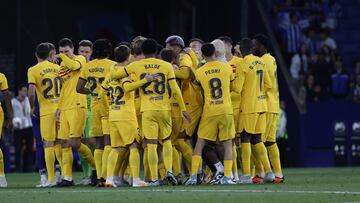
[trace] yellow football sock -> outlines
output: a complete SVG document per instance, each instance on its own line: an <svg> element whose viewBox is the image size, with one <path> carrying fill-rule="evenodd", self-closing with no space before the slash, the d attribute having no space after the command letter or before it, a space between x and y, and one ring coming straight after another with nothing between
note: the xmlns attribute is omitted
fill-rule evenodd
<svg viewBox="0 0 360 203"><path fill-rule="evenodd" d="M201 156L199 155L194 155L192 156L191 173L190 172L191 176L193 176L197 174L201 160Z"/></svg>
<svg viewBox="0 0 360 203"><path fill-rule="evenodd" d="M88 162L93 169L95 169L95 162L94 157L92 153L90 148L86 145L85 144L81 144L78 150L79 153L82 157L83 158Z"/></svg>
<svg viewBox="0 0 360 203"><path fill-rule="evenodd" d="M207 166L206 165L205 174L206 178L208 176L212 173L210 168Z"/></svg>
<svg viewBox="0 0 360 203"><path fill-rule="evenodd" d="M174 146L173 148L173 170L175 171L173 171L175 175L179 175L181 172L180 157L178 152Z"/></svg>
<svg viewBox="0 0 360 203"><path fill-rule="evenodd" d="M263 142L261 142L256 144L255 143L254 148L256 152L255 155L257 160L263 165L265 172L267 172L271 171L271 168L267 152L266 148Z"/></svg>
<svg viewBox="0 0 360 203"><path fill-rule="evenodd" d="M251 153L251 147L250 143L241 143L241 156L243 172L243 175L251 175L250 165Z"/></svg>
<svg viewBox="0 0 360 203"><path fill-rule="evenodd" d="M54 146L55 153L56 159L57 159L61 169L62 167L62 151L61 144L58 144Z"/></svg>
<svg viewBox="0 0 360 203"><path fill-rule="evenodd" d="M109 154L112 149L111 146L107 145L104 148L102 159L102 174L101 176L105 178L106 176L107 178L107 173L106 175L107 169L106 171L107 167L107 162Z"/></svg>
<svg viewBox="0 0 360 203"><path fill-rule="evenodd" d="M225 176L229 178L231 178L232 170L232 160L224 160L224 176Z"/></svg>
<svg viewBox="0 0 360 203"><path fill-rule="evenodd" d="M157 148L157 144L147 144L148 152L148 162L151 176L151 180L153 181L158 180L158 161Z"/></svg>
<svg viewBox="0 0 360 203"><path fill-rule="evenodd" d="M94 154L95 165L96 167L97 178L100 179L102 174L102 162L103 150L99 149L95 149Z"/></svg>
<svg viewBox="0 0 360 203"><path fill-rule="evenodd" d="M264 174L264 168L260 161L258 161L258 158L257 160L255 153L256 155L256 151L254 150L252 150L251 160L253 164L252 168L253 167L255 169L254 172L255 176L257 173L258 175L263 174Z"/></svg>
<svg viewBox="0 0 360 203"><path fill-rule="evenodd" d="M269 157L271 164L273 168L273 170L276 176L282 176L282 170L281 166L280 155L278 147L276 143L272 145L267 147L268 153L269 153Z"/></svg>
<svg viewBox="0 0 360 203"><path fill-rule="evenodd" d="M0 150L0 175L4 175L4 162L3 153L1 149Z"/></svg>
<svg viewBox="0 0 360 203"><path fill-rule="evenodd" d="M55 168L54 170L55 162L55 154L54 147L45 147L44 150L45 162L47 171L48 181L50 182L54 182L55 180Z"/></svg>
<svg viewBox="0 0 360 203"><path fill-rule="evenodd" d="M63 175L65 180L71 181L72 179L72 171L73 157L72 148L70 147L68 148L62 148L62 160L63 164L62 164L64 169L63 170Z"/></svg>
<svg viewBox="0 0 360 203"><path fill-rule="evenodd" d="M232 167L232 172L234 176L234 177L238 177L237 173L238 174L237 156L237 152L235 144L233 147L233 151L231 152L233 152Z"/></svg>
<svg viewBox="0 0 360 203"><path fill-rule="evenodd" d="M116 176L116 166L118 162L118 157L119 157L118 153L116 149L112 149L109 154L108 156L107 167L107 176Z"/></svg>
<svg viewBox="0 0 360 203"><path fill-rule="evenodd" d="M172 147L171 140L165 140L167 141L163 142L163 151L162 149L163 157L163 161L166 171L172 171L173 159L173 152Z"/></svg>
<svg viewBox="0 0 360 203"><path fill-rule="evenodd" d="M148 149L147 146L144 150L143 163L144 168L144 172L145 180L151 180L150 167L149 169L148 158Z"/></svg>
<svg viewBox="0 0 360 203"><path fill-rule="evenodd" d="M140 157L138 148L131 148L130 151L129 162L131 170L132 177L135 178L139 178L140 176Z"/></svg>
<svg viewBox="0 0 360 203"><path fill-rule="evenodd" d="M161 180L165 179L166 175L166 169L164 163L162 162L163 163L159 163L158 168L159 175Z"/></svg>
<svg viewBox="0 0 360 203"><path fill-rule="evenodd" d="M176 145L179 150L182 154L182 156L184 160L186 166L189 171L191 170L192 151L192 150L191 146L182 139L178 139L177 141L177 145Z"/></svg>
<svg viewBox="0 0 360 203"><path fill-rule="evenodd" d="M128 169L129 161L129 154L127 150L126 153L125 153L121 155L120 155L122 159L122 162L120 170L120 176L122 176L126 175Z"/></svg>

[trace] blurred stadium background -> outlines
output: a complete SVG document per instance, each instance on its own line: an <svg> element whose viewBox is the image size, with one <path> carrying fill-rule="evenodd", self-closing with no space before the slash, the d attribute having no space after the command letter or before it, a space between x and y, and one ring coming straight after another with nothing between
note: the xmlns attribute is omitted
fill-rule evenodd
<svg viewBox="0 0 360 203"><path fill-rule="evenodd" d="M11 90L16 91L18 86L25 83L27 70L35 61L34 53L36 44L46 41L56 44L58 40L64 37L70 38L76 43L83 39L94 40L98 38L108 38L115 44L122 41L129 41L138 35L154 38L163 44L166 37L175 34L182 36L186 42L195 37L210 41L222 35L229 35L235 43L243 37L251 36L260 32L268 35L271 40L270 51L277 59L280 94L283 109L287 119L286 131L279 132L279 144L281 148L282 164L287 167L342 166L360 166L360 28L360 0L354 0L258 0L190 1L192 0L122 1L104 0L100 1L70 0L57 1L37 0L32 1L18 0L3 0L0 9L0 24L2 28L0 35L0 71L7 75ZM1 140L1 147L5 148L7 172L16 170L14 163L14 139L8 135Z"/></svg>

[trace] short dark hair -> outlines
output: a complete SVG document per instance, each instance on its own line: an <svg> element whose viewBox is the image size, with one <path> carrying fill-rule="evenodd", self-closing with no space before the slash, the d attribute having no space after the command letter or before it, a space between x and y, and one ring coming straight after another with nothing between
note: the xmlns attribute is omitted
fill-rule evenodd
<svg viewBox="0 0 360 203"><path fill-rule="evenodd" d="M54 44L49 42L46 43L49 45L50 51L52 51L56 49Z"/></svg>
<svg viewBox="0 0 360 203"><path fill-rule="evenodd" d="M250 38L243 38L240 42L240 52L242 53L246 52L250 52L251 51L253 46L252 42Z"/></svg>
<svg viewBox="0 0 360 203"><path fill-rule="evenodd" d="M165 47L160 44L157 44L157 50L156 55L159 55L160 53L164 48Z"/></svg>
<svg viewBox="0 0 360 203"><path fill-rule="evenodd" d="M131 45L130 43L125 41L122 41L118 43L117 46L118 47L123 45L129 47L130 49Z"/></svg>
<svg viewBox="0 0 360 203"><path fill-rule="evenodd" d="M156 54L157 52L157 43L154 39L148 38L150 39L146 39L141 45L141 49L143 54L146 55Z"/></svg>
<svg viewBox="0 0 360 203"><path fill-rule="evenodd" d="M27 88L27 85L26 85L22 83L18 85L17 90L19 91L23 89L23 88Z"/></svg>
<svg viewBox="0 0 360 203"><path fill-rule="evenodd" d="M110 56L112 52L112 46L111 42L107 39L99 39L95 41L93 45L93 54L92 54L95 59L98 58L106 58Z"/></svg>
<svg viewBox="0 0 360 203"><path fill-rule="evenodd" d="M128 59L130 55L130 48L125 45L121 45L121 46L116 47L114 50L115 61L119 63L126 61Z"/></svg>
<svg viewBox="0 0 360 203"><path fill-rule="evenodd" d="M161 59L167 62L171 63L176 57L176 55L174 51L170 49L165 48L163 49L162 49L160 53L161 57Z"/></svg>
<svg viewBox="0 0 360 203"><path fill-rule="evenodd" d="M210 57L214 55L215 53L215 46L213 44L209 43L206 43L202 45L201 50L202 54L206 57Z"/></svg>
<svg viewBox="0 0 360 203"><path fill-rule="evenodd" d="M36 50L36 56L41 59L44 60L46 60L49 56L50 51L50 47L48 43L41 43L37 45Z"/></svg>
<svg viewBox="0 0 360 203"><path fill-rule="evenodd" d="M258 43L262 44L265 48L268 48L268 42L269 44L268 40L269 41L267 36L263 34L257 34L253 36L253 40L254 38Z"/></svg>
<svg viewBox="0 0 360 203"><path fill-rule="evenodd" d="M221 36L217 38L219 39L225 43L227 44L231 44L232 45L233 44L233 40L228 36Z"/></svg>
<svg viewBox="0 0 360 203"><path fill-rule="evenodd" d="M134 38L132 42L131 43L131 47L130 45L131 51L131 53L134 55L138 55L142 54L142 50L141 47L142 43L146 40L146 38L139 36L135 38Z"/></svg>
<svg viewBox="0 0 360 203"><path fill-rule="evenodd" d="M70 48L74 48L74 46L72 40L68 38L63 38L58 42L58 46L60 47L64 47L69 46Z"/></svg>
<svg viewBox="0 0 360 203"><path fill-rule="evenodd" d="M189 43L195 42L199 42L200 44L204 44L204 41L198 38L192 38Z"/></svg>
<svg viewBox="0 0 360 203"><path fill-rule="evenodd" d="M85 47L89 47L92 48L93 44L90 40L81 40L79 43L79 48L81 46Z"/></svg>

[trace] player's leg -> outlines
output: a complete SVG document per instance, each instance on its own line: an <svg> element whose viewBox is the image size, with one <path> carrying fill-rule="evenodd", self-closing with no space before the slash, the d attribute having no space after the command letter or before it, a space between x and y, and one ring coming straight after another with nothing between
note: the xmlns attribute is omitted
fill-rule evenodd
<svg viewBox="0 0 360 203"><path fill-rule="evenodd" d="M107 117L105 117L101 119L102 126L102 130L104 135L104 149L102 159L102 177L107 177L106 171L107 166L107 162L109 154L112 148L111 149L110 140L109 123L107 122L109 122Z"/></svg>
<svg viewBox="0 0 360 203"><path fill-rule="evenodd" d="M237 154L237 148L234 140L233 139L232 150L232 154L233 158L232 162L232 166L233 180L236 182L240 181L239 180L238 172L237 157L238 159Z"/></svg>
<svg viewBox="0 0 360 203"><path fill-rule="evenodd" d="M243 173L241 177L240 178L240 183L245 184L250 184L252 183L251 174L250 164L251 158L251 146L250 142L251 138L251 135L245 131L244 130L241 134L241 161Z"/></svg>
<svg viewBox="0 0 360 203"><path fill-rule="evenodd" d="M46 183L47 181L46 171L44 153L43 142L41 137L40 126L40 118L32 116L32 122L33 126L32 128L35 139L36 149L36 154L35 167L39 170L40 178L40 184L38 185L36 185L36 187L40 187Z"/></svg>
<svg viewBox="0 0 360 203"><path fill-rule="evenodd" d="M91 110L92 110L91 114L90 123L90 137L94 138L95 139L95 143L94 158L96 170L97 178L97 183L99 186L104 185L106 177L102 177L103 162L104 144L104 140L102 128L102 120L101 109L97 108L96 106L92 106Z"/></svg>
<svg viewBox="0 0 360 203"><path fill-rule="evenodd" d="M130 145L130 151L129 162L131 170L131 174L133 179L132 184L133 187L142 187L147 185L145 182L140 179L140 156L139 149L140 145L135 141L134 143Z"/></svg>
<svg viewBox="0 0 360 203"><path fill-rule="evenodd" d="M90 180L91 172L91 168L89 164L85 159L80 156L80 162L83 172L83 178L80 183L82 185L90 185L91 183L91 178ZM91 113L90 109L87 109L86 116L85 126L83 134L82 142L88 146L89 146L90 132L90 121Z"/></svg>
<svg viewBox="0 0 360 203"><path fill-rule="evenodd" d="M0 147L0 188L5 187L7 187L7 182L5 177L4 168L4 160L3 153ZM4 119L4 114L2 109L0 106L0 140L1 138L3 128L1 127L3 127Z"/></svg>

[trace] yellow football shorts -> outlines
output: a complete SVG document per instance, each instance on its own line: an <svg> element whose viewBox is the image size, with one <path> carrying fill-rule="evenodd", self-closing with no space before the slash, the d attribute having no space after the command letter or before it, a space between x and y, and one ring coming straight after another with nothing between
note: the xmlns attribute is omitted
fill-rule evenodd
<svg viewBox="0 0 360 203"><path fill-rule="evenodd" d="M40 128L41 136L44 141L55 141L57 136L57 131L55 114L54 112L53 114L51 114L40 116Z"/></svg>
<svg viewBox="0 0 360 203"><path fill-rule="evenodd" d="M244 131L251 134L261 134L265 132L266 124L266 114L264 113L252 113L246 114L240 113L239 118L239 127L238 132L240 133Z"/></svg>
<svg viewBox="0 0 360 203"><path fill-rule="evenodd" d="M114 147L126 147L126 146L131 144L135 141L139 142L140 140L138 125L137 121L135 120L122 120L118 121L111 121L109 122L110 128L110 132L111 146Z"/></svg>
<svg viewBox="0 0 360 203"><path fill-rule="evenodd" d="M185 131L187 135L191 137L194 133L196 129L196 128L199 123L202 113L202 107L197 107L192 109L191 109L188 111L190 115L192 120L191 123L185 122L183 122L181 130L181 132Z"/></svg>
<svg viewBox="0 0 360 203"><path fill-rule="evenodd" d="M58 136L59 139L66 139L64 140L71 138L81 138L82 135L85 127L86 121L86 113L87 109L85 108L72 108L74 109L70 109L61 111L60 118L60 128Z"/></svg>
<svg viewBox="0 0 360 203"><path fill-rule="evenodd" d="M238 132L239 126L239 120L240 108L233 108L233 115L235 127L235 131Z"/></svg>
<svg viewBox="0 0 360 203"><path fill-rule="evenodd" d="M153 110L155 111L146 111L142 113L142 133L146 139L159 140L163 140L169 137L171 133L172 129L171 112L172 111L161 110L163 111L159 111Z"/></svg>
<svg viewBox="0 0 360 203"><path fill-rule="evenodd" d="M172 123L171 140L174 145L175 141L178 139L180 132L181 134L181 129L183 121L183 118L181 117L172 117Z"/></svg>
<svg viewBox="0 0 360 203"><path fill-rule="evenodd" d="M213 141L224 141L235 138L235 128L234 124L233 115L231 114L222 114L224 115L219 115L208 117L202 117L200 121L198 133L199 138L206 140Z"/></svg>
<svg viewBox="0 0 360 203"><path fill-rule="evenodd" d="M4 121L4 113L1 106L0 105L0 137L1 139L3 127ZM0 104L1 105L1 102Z"/></svg>
<svg viewBox="0 0 360 203"><path fill-rule="evenodd" d="M101 120L102 126L102 130L104 135L110 135L110 132L109 121L108 117L103 117Z"/></svg>
<svg viewBox="0 0 360 203"><path fill-rule="evenodd" d="M141 127L142 119L141 113L139 114L137 114L137 119L139 131L140 140L139 140L141 143L144 138L143 134L142 133Z"/></svg>
<svg viewBox="0 0 360 203"><path fill-rule="evenodd" d="M262 141L264 142L268 141L269 142L276 142L276 136L277 124L279 116L279 114L277 113L266 113L266 126L265 133L262 134Z"/></svg>
<svg viewBox="0 0 360 203"><path fill-rule="evenodd" d="M109 134L109 130L107 126L106 122L109 122L105 120L107 120L106 109L101 105L99 104L93 104L91 108L90 128L90 137L102 137L105 133Z"/></svg>

